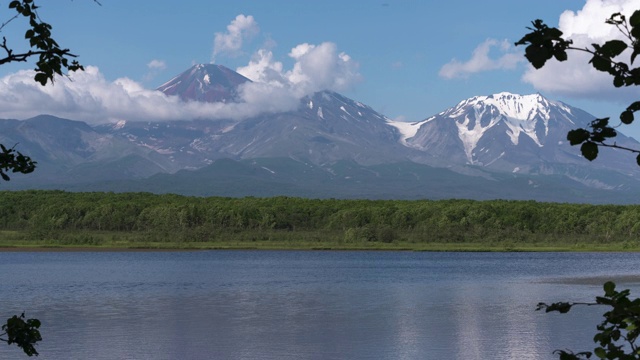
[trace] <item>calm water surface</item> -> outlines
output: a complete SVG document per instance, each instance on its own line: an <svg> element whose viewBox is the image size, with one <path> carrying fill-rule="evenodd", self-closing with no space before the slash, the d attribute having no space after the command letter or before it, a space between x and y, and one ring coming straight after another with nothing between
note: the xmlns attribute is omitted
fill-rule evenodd
<svg viewBox="0 0 640 360"><path fill-rule="evenodd" d="M533 310L539 301L589 301L601 293L601 283L608 277L640 274L640 254L626 253L433 253L385 252L225 251L155 252L94 253L88 252L0 253L2 318L24 311L43 322L42 333L44 340L38 348L41 359L443 359L554 359L553 349L593 350L591 339L600 316L598 309L578 309L565 315L540 313ZM24 358L17 348L4 346L0 348L0 358ZM627 279L626 285L639 295L640 285ZM604 277L591 282L590 277Z"/></svg>

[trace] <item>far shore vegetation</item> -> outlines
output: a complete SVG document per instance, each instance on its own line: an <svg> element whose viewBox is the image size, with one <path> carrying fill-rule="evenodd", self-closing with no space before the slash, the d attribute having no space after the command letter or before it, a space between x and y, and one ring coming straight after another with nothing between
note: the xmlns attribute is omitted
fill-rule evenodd
<svg viewBox="0 0 640 360"><path fill-rule="evenodd" d="M220 249L378 250L451 251L640 251L640 205L604 205L541 203L532 201L412 200L352 200L292 198L288 197L254 198L189 197L169 194L161 195L146 193L77 193L58 191L1 191L0 196L0 250L37 250Z"/></svg>

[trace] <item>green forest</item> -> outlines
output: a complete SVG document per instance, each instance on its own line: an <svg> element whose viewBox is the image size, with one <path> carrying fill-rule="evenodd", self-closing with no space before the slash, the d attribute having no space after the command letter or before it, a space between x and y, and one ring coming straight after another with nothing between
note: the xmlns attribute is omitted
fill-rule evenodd
<svg viewBox="0 0 640 360"><path fill-rule="evenodd" d="M0 247L95 247L118 248L192 248L356 249L461 250L639 250L640 206L545 203L530 201L414 200L364 200L314 199L284 197L258 198L189 197L169 194L161 195L146 193L77 193L58 191L2 191L0 195Z"/></svg>

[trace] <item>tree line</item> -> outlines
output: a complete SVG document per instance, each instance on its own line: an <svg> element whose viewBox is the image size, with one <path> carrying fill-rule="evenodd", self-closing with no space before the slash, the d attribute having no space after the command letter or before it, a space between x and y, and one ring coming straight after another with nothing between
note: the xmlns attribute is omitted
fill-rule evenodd
<svg viewBox="0 0 640 360"><path fill-rule="evenodd" d="M1 191L0 196L0 230L13 231L29 231L34 238L51 236L57 232L73 231L143 233L160 241L222 241L231 234L241 232L270 233L320 232L326 236L348 241L469 242L495 240L529 241L538 239L548 241L573 239L579 241L603 243L638 240L640 233L640 205L605 205L542 203L532 201L416 200L367 200L311 199L286 197L258 198L189 197L169 194L161 195L146 193L75 193L59 191L25 191L19 192Z"/></svg>

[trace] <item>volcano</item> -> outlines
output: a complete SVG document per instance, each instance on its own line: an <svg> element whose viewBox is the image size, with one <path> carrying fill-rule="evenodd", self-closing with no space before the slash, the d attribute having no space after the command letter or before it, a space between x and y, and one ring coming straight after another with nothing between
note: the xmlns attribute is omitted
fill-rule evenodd
<svg viewBox="0 0 640 360"><path fill-rule="evenodd" d="M176 95L185 101L220 102L236 102L238 95L238 87L247 82L251 82L251 80L224 66L213 64L199 64L193 66L156 89L167 95Z"/></svg>

